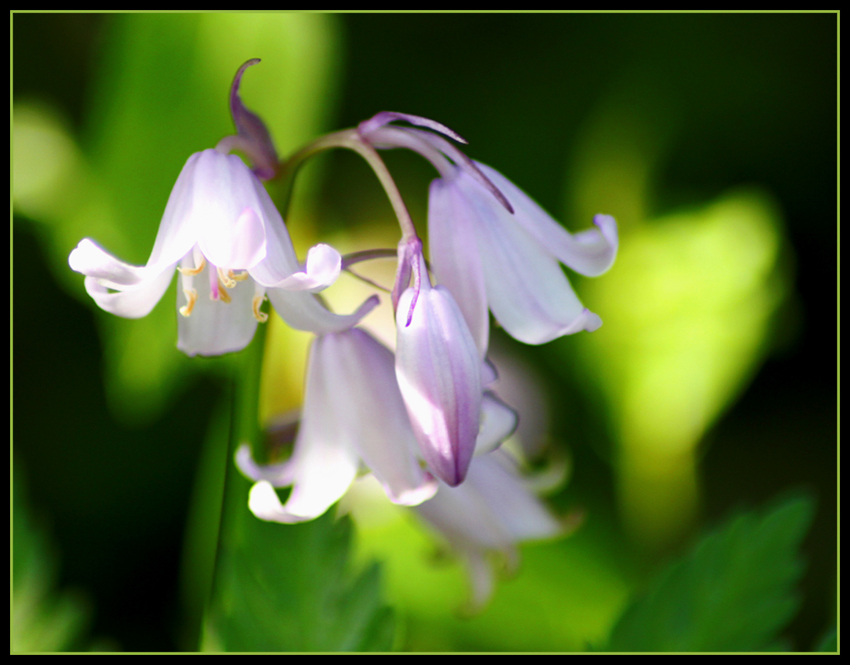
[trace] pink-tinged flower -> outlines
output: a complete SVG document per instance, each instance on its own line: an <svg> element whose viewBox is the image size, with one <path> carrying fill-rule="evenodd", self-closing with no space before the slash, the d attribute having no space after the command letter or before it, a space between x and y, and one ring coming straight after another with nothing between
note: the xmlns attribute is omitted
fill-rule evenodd
<svg viewBox="0 0 850 665"><path fill-rule="evenodd" d="M283 464L263 467L253 462L248 447L244 445L237 454L237 464L245 475L258 482L251 491L249 506L256 516L264 520L288 523L312 519L322 514L345 493L363 465L371 470L393 502L403 505L416 505L432 497L437 489L436 480L420 466L416 454L417 446L395 377L392 352L363 330L355 328L344 332L317 337L313 343L309 361L303 414L292 457ZM272 487L293 486L289 499L282 506Z"/></svg>
<svg viewBox="0 0 850 665"><path fill-rule="evenodd" d="M510 567L517 568L519 557L517 546L520 542L550 538L565 534L565 526L552 515L531 490L529 480L521 475L514 460L501 450L474 458L464 483L456 488L441 483L436 496L414 508L421 517L456 550L465 558L469 569L472 589L472 610L481 609L493 594L494 574L489 556L493 552L504 554Z"/></svg>
<svg viewBox="0 0 850 665"><path fill-rule="evenodd" d="M192 155L181 172L169 198L150 258L145 266L128 265L108 253L88 238L81 241L68 258L71 268L85 275L86 290L101 308L119 316L134 318L146 316L164 294L177 268L181 273L181 289L178 295L179 324L178 347L189 355L214 355L242 349L250 342L258 323L268 316L259 310L266 293L283 319L295 327L320 332L344 329L354 325L365 312L339 317L328 312L309 292L321 291L336 280L340 270L341 256L331 246L320 244L309 250L305 267L299 265L283 220L260 181L238 157L211 149Z"/></svg>
<svg viewBox="0 0 850 665"><path fill-rule="evenodd" d="M403 120L464 142L455 133L433 121L403 114L382 113L360 125L360 134L377 148L410 148L432 162L442 175L431 184L429 200L429 229L430 259L437 281L452 292L465 317L483 358L489 331L488 306L501 326L511 335L524 343L541 344L561 336L600 327L601 319L581 304L558 263L587 276L598 276L609 269L615 258L618 246L617 222L609 215L595 215L595 228L571 235L526 194L494 169L473 161L440 135L420 129L389 126L388 122Z"/></svg>
<svg viewBox="0 0 850 665"><path fill-rule="evenodd" d="M464 481L474 450L479 432L482 401L482 361L462 313L449 291L441 286L431 287L420 253L420 282L405 290L400 297L396 315L397 326L396 377L423 457L435 474L451 487Z"/></svg>

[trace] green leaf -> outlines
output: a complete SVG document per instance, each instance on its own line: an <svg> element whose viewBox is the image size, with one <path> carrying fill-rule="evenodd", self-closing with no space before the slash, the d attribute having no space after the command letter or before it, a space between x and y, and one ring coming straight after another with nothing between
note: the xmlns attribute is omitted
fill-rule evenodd
<svg viewBox="0 0 850 665"><path fill-rule="evenodd" d="M11 651L15 653L69 651L78 649L89 622L90 611L85 599L73 591L55 589L57 567L51 545L44 529L35 524L29 512L21 469L16 464L14 484L13 527L13 577Z"/></svg>
<svg viewBox="0 0 850 665"><path fill-rule="evenodd" d="M239 488L230 495L241 499L231 514L219 555L214 593L205 628L202 650L247 651L359 651L388 650L392 647L395 629L393 612L381 600L379 566L373 563L355 574L349 562L352 526L348 518L337 520L327 514L311 522L295 525L267 523L256 519L247 509L248 482L240 477L231 483Z"/></svg>
<svg viewBox="0 0 850 665"><path fill-rule="evenodd" d="M826 632L815 649L818 652L828 652L830 653L838 651L837 642L837 630L835 626L833 626Z"/></svg>
<svg viewBox="0 0 850 665"><path fill-rule="evenodd" d="M798 602L795 586L804 570L798 550L813 516L813 501L804 495L783 501L764 513L749 512L732 518L721 527L703 537L693 550L667 567L645 595L628 607L615 626L606 650L613 651L761 651L777 649L780 632L797 610Z"/></svg>

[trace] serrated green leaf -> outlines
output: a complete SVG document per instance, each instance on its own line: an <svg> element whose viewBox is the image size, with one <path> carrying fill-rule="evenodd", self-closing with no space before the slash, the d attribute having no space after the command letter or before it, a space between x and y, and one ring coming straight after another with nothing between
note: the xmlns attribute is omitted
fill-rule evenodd
<svg viewBox="0 0 850 665"><path fill-rule="evenodd" d="M212 605L207 617L202 648L206 650L243 651L378 651L391 649L394 636L394 615L381 598L379 566L373 564L358 572L351 572L350 555L352 526L348 518L337 520L327 514L311 522L295 525L285 525L263 522L255 518L247 508L248 482L237 476L228 488L230 507L219 555Z"/></svg>
<svg viewBox="0 0 850 665"><path fill-rule="evenodd" d="M800 544L812 519L814 501L804 496L789 499L762 513L749 512L735 517L701 539L693 550L667 567L645 595L628 607L614 628L607 647L611 651L772 651L778 643L779 633L793 616L799 604L795 588L804 568L799 555Z"/></svg>

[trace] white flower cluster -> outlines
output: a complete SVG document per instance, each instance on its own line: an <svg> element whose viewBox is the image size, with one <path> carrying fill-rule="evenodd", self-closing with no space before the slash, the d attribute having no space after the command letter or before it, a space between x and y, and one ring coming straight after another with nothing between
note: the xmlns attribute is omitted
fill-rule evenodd
<svg viewBox="0 0 850 665"><path fill-rule="evenodd" d="M514 553L517 542L557 535L563 528L529 489L509 456L495 449L515 430L518 416L491 391L496 374L488 360L489 311L510 336L529 344L541 344L566 334L599 328L602 320L581 305L559 264L593 277L609 269L617 253L617 226L611 216L597 215L594 228L573 236L499 172L466 157L449 139L464 142L457 134L428 118L382 112L354 129L323 137L320 147L348 147L361 153L375 170L393 202L402 231L393 299L398 330L395 354L356 324L379 302L374 295L347 316L331 312L313 294L331 285L339 275L344 259L330 245L317 244L299 264L283 219L260 181L274 176L280 165L263 121L244 107L237 91L247 62L238 72L229 96L237 134L188 159L170 195L150 258L144 267L125 264L85 238L69 256L70 268L85 275L86 290L102 309L130 319L147 315L166 291L176 270L180 272L178 348L191 356L224 354L244 349L267 316L260 308L266 297L286 324L316 334L311 348L301 422L291 458L279 465L259 466L245 445L237 453L237 465L255 483L248 504L259 519L288 523L314 519L339 500L365 466L383 486L390 501L412 507L468 558L478 602L485 600L493 583L483 555L493 549ZM428 218L431 274L423 256L422 244L377 150L390 148L412 149L432 163L440 176L431 183ZM236 147L251 157L253 170L229 151ZM293 487L284 505L273 487Z"/></svg>

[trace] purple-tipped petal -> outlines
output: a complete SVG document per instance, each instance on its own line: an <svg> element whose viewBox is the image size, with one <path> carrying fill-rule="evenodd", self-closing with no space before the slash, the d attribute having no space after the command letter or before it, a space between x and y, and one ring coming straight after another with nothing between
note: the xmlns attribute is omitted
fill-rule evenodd
<svg viewBox="0 0 850 665"><path fill-rule="evenodd" d="M415 305L419 289L418 285L419 271L421 270L420 261L422 250L422 244L418 237L408 240L403 238L398 244L397 253L397 267L395 280L391 296L394 310L397 311L401 295L408 287L413 276L415 292L409 310L405 315L405 325L409 325L409 320L412 309Z"/></svg>
<svg viewBox="0 0 850 665"><path fill-rule="evenodd" d="M514 214L514 209L511 203L505 195L487 176L479 167L480 165L469 158L464 153L444 139L431 133L420 130L410 129L408 133L415 135L428 143L454 161L458 168L471 177L487 190L500 204L507 212Z"/></svg>
<svg viewBox="0 0 850 665"><path fill-rule="evenodd" d="M274 177L278 163L277 155L267 127L259 117L245 107L238 93L242 76L247 68L260 62L260 58L254 58L244 63L237 72L232 83L230 94L230 104L232 116L239 136L241 140L238 147L244 150L249 156L254 166L257 177L266 180Z"/></svg>
<svg viewBox="0 0 850 665"><path fill-rule="evenodd" d="M407 122L413 125L427 128L445 135L462 144L467 144L467 141L451 129L440 123L430 119L415 115L393 112L380 112L373 117L362 122L358 126L358 132L365 137L370 132L390 123L398 120Z"/></svg>
<svg viewBox="0 0 850 665"><path fill-rule="evenodd" d="M396 377L422 454L434 473L451 487L463 482L472 457L479 428L481 397L481 358L461 312L448 290L438 286L422 288L409 325L405 325L405 316L397 315ZM402 294L399 304L399 314L409 311L415 290L409 289Z"/></svg>
<svg viewBox="0 0 850 665"><path fill-rule="evenodd" d="M548 252L575 271L587 276L598 276L607 271L615 260L618 248L618 234L616 221L609 215L595 215L594 224L597 228L571 234L519 188L497 171L486 165L476 162L476 166L510 199L515 208L514 220Z"/></svg>

